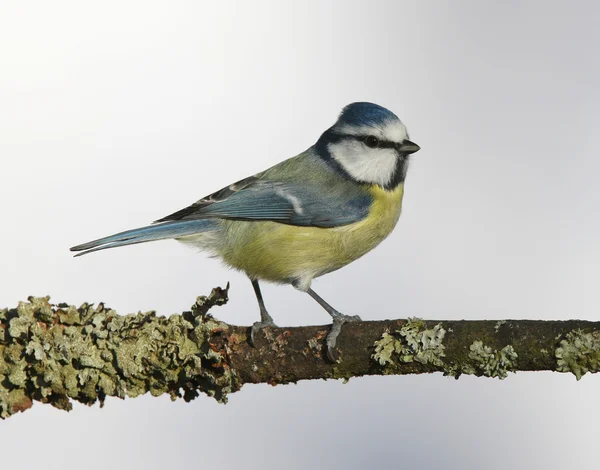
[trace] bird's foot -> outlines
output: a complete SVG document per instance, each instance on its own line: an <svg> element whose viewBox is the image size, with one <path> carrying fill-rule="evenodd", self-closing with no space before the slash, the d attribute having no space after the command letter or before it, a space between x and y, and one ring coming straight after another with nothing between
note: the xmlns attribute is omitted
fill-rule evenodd
<svg viewBox="0 0 600 470"><path fill-rule="evenodd" d="M338 312L336 312L337 314L333 317L333 321L331 329L326 339L326 356L329 361L333 362L337 362L337 358L335 356L335 348L337 339L341 331L342 326L344 323L362 321L358 315L354 316L345 315Z"/></svg>
<svg viewBox="0 0 600 470"><path fill-rule="evenodd" d="M272 327L277 328L277 326L272 319L268 313L264 312L265 314L261 313L261 321L254 323L250 329L250 335L249 342L252 347L255 347L255 336L257 332L267 327Z"/></svg>

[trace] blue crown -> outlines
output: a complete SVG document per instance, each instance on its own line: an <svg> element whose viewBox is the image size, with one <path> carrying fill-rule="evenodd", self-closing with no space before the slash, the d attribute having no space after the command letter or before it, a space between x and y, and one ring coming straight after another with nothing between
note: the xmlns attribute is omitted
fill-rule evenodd
<svg viewBox="0 0 600 470"><path fill-rule="evenodd" d="M374 103L364 102L355 102L344 107L338 119L338 123L342 124L346 124L354 126L376 126L381 125L392 120L399 120L399 118L393 113L387 109Z"/></svg>

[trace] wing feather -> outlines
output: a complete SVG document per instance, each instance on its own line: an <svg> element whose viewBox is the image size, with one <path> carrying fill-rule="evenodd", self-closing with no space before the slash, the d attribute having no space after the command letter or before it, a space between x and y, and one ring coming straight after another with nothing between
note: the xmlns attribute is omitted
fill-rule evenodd
<svg viewBox="0 0 600 470"><path fill-rule="evenodd" d="M335 191L324 185L318 188L308 181L273 181L260 174L239 181L208 196L183 209L158 220L156 222L218 218L236 220L268 220L292 225L326 227L333 227L345 225L361 220L367 215L372 201L368 193L358 191L356 187L348 185L340 185L347 190L341 191L338 184Z"/></svg>

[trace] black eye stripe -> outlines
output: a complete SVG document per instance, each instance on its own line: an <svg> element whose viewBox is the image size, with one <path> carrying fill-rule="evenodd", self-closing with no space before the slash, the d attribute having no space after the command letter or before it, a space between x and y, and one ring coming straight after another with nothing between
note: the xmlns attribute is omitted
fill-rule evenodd
<svg viewBox="0 0 600 470"><path fill-rule="evenodd" d="M394 143L394 142L382 140L378 138L375 137L376 141L377 141L377 145L373 147L373 146L367 144L367 141L375 136L349 136L349 137L362 142L373 148L395 148L399 146L399 144Z"/></svg>
<svg viewBox="0 0 600 470"><path fill-rule="evenodd" d="M344 140L356 140L362 142L366 144L366 140L370 137L376 137L371 135L359 136L346 134L332 133L330 135L330 143L338 142ZM389 141L382 140L377 137L378 143L377 148L385 148L398 149L401 145L401 144Z"/></svg>

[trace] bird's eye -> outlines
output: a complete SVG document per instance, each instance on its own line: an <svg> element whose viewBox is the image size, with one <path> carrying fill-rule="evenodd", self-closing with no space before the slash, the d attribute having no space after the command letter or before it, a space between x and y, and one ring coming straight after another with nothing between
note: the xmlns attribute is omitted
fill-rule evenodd
<svg viewBox="0 0 600 470"><path fill-rule="evenodd" d="M371 148L375 148L379 146L379 140L377 137L373 136L367 136L364 141L367 146Z"/></svg>

